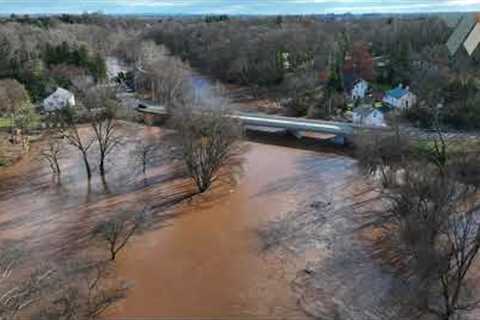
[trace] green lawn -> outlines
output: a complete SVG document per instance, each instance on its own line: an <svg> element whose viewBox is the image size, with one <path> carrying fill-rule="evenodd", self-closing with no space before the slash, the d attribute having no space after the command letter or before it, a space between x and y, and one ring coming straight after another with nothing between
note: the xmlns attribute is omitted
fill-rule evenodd
<svg viewBox="0 0 480 320"><path fill-rule="evenodd" d="M0 115L0 129L10 128L11 126L11 118L9 117L1 117ZM36 128L41 123L41 119L37 114L33 114L35 115L29 120L31 121L28 127L31 128Z"/></svg>
<svg viewBox="0 0 480 320"><path fill-rule="evenodd" d="M10 118L2 117L0 117L0 128L9 128L11 123L11 122Z"/></svg>
<svg viewBox="0 0 480 320"><path fill-rule="evenodd" d="M480 141L470 140L472 141L452 142L446 141L446 149L447 153L452 154L465 151L476 152L480 151ZM428 154L434 151L434 142L431 140L422 140L415 143L413 147L416 152L424 153Z"/></svg>

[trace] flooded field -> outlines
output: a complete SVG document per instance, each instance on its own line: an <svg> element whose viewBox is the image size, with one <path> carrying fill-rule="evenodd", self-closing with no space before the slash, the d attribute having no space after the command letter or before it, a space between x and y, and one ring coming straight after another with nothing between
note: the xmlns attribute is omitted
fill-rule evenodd
<svg viewBox="0 0 480 320"><path fill-rule="evenodd" d="M305 145L287 140L274 145L265 141L247 142L242 162L231 174L234 182L219 181L214 189L206 195L193 196L193 185L189 179L178 176L177 164L161 161L152 166L145 178L131 158L131 151L141 139L158 139L163 133L159 128L128 127L128 139L110 159L107 183L95 178L90 186L86 185L82 164L74 151L69 152L63 162L64 175L61 186L52 182L46 164L35 159L35 153L2 173L2 184L0 192L0 227L4 238L22 240L22 245L37 259L63 259L77 250L98 254L89 245L89 232L99 218L124 210L138 210L147 206L155 212L155 217L172 216L169 220L158 219L158 224L146 232L135 237L119 255L116 264L118 277L132 284L128 297L106 315L110 319L128 317L225 317L244 316L284 318L306 318L305 306L298 302L307 299L293 287L300 272L310 260L317 261L331 254L332 244L351 223L343 217L341 222L325 215L327 223L323 237L304 253L293 250L265 252L259 234L260 228L315 201L329 202L338 209L349 204L349 199L362 191L363 186L353 159L334 153L306 150Z"/></svg>

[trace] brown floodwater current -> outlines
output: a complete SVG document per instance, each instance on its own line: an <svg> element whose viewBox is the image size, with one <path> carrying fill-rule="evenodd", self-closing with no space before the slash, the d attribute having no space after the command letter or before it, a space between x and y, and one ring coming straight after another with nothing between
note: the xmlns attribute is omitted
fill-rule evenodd
<svg viewBox="0 0 480 320"><path fill-rule="evenodd" d="M12 167L1 172L0 201L0 227L3 237L19 240L37 259L63 259L77 249L87 249L89 231L98 219L122 210L137 209L146 206L175 217L159 223L158 227L136 236L119 255L116 262L119 279L127 280L131 285L128 297L106 315L109 319L145 317L199 317L208 318L242 317L287 319L306 318L290 285L297 271L305 262L301 255L279 256L263 253L257 229L294 210L305 202L318 198L326 199L331 196L353 176L357 175L355 161L348 157L333 153L306 150L288 142L283 145L258 142L247 142L241 165L231 173L234 182L220 180L212 191L205 195L191 197L193 186L188 178L174 178L176 164L161 162L152 166L145 178L131 158L131 151L139 139L155 139L163 134L161 129L138 127L128 129L130 142L122 145L110 159L108 176L106 184L95 177L90 187L86 186L82 164L75 150L69 150L62 162L63 182L60 186L52 182L46 165L35 158L35 152Z"/></svg>

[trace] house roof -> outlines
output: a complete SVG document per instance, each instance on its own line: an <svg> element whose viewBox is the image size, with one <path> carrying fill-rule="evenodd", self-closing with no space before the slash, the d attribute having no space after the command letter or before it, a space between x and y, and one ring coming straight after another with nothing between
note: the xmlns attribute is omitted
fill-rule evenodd
<svg viewBox="0 0 480 320"><path fill-rule="evenodd" d="M74 94L69 91L60 87L58 87L57 90L44 100L51 99L59 100L64 99L68 99L72 97L73 95Z"/></svg>
<svg viewBox="0 0 480 320"><path fill-rule="evenodd" d="M377 110L373 107L369 105L362 105L352 110L353 113L355 113L359 114L363 116L365 116Z"/></svg>
<svg viewBox="0 0 480 320"><path fill-rule="evenodd" d="M396 88L395 88L386 92L386 95L394 98L399 99L404 96L408 94L409 92L409 90L402 88L398 87Z"/></svg>
<svg viewBox="0 0 480 320"><path fill-rule="evenodd" d="M353 88L357 82L364 80L356 74L354 73L346 73L344 74L343 75L343 84L346 91L350 92Z"/></svg>
<svg viewBox="0 0 480 320"><path fill-rule="evenodd" d="M56 91L46 98L43 102L43 107L44 107L46 111L52 111L56 109L65 107L70 99L75 96L71 92L65 89L59 87Z"/></svg>

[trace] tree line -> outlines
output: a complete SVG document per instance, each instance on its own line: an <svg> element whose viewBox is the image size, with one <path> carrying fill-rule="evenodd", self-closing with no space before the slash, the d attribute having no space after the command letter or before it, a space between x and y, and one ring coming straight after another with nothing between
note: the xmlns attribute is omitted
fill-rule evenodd
<svg viewBox="0 0 480 320"><path fill-rule="evenodd" d="M188 62L203 73L211 75L225 82L249 86L254 94L266 94L278 98L292 115L309 115L315 117L328 117L342 111L345 106L343 91L345 75L356 74L369 81L373 87L388 88L402 84L410 87L419 98L418 108L413 108L407 117L419 126L430 127L434 124L428 119L437 107L431 103L431 97L440 98L443 106L440 119L445 125L460 128L478 128L476 90L465 90L471 80L478 76L480 57L478 49L471 58L463 51L454 57L450 56L445 44L453 29L438 17L397 17L333 21L314 16L297 17L257 17L248 19L233 17L218 23L207 23L201 19L184 21L174 20L165 20L156 24L144 36L166 46L175 55ZM431 79L435 79L435 94L431 89Z"/></svg>
<svg viewBox="0 0 480 320"><path fill-rule="evenodd" d="M33 101L37 102L53 91L58 86L63 86L68 88L76 77L90 76L97 81L105 80L106 74L105 57L113 52L122 41L133 34L137 34L144 25L133 20L117 20L98 15L84 15L82 16L71 16L71 21L64 17L45 17L31 18L26 21L16 18L12 18L0 21L0 78L10 78L15 79L24 85ZM45 27L39 26L33 21L41 21L45 19L51 22Z"/></svg>

